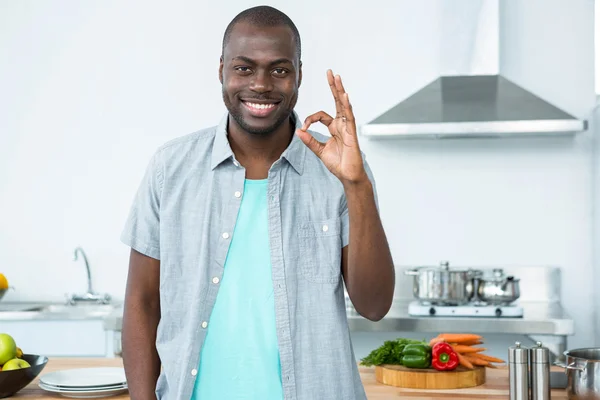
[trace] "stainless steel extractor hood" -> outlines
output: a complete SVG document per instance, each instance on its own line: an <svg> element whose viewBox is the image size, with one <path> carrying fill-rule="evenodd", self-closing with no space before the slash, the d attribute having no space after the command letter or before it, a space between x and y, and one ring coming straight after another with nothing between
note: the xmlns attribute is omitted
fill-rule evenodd
<svg viewBox="0 0 600 400"><path fill-rule="evenodd" d="M437 35L435 39L424 39L423 47L438 47L438 78L366 124L360 127L362 136L378 138L413 138L494 137L521 137L534 135L539 136L572 134L587 129L587 122L571 115L550 102L539 97L507 78L510 73L514 74L519 62L528 62L525 58L514 57L507 44L500 45L501 38L506 36L500 34L500 0L455 0L439 3L432 16ZM506 17L502 23L507 26Z"/></svg>
<svg viewBox="0 0 600 400"><path fill-rule="evenodd" d="M437 79L362 127L361 131L364 136L375 137L482 137L505 136L509 135L524 136L544 134L570 134L587 129L587 122L580 120L538 97L500 75L477 75L473 76L442 76Z"/></svg>

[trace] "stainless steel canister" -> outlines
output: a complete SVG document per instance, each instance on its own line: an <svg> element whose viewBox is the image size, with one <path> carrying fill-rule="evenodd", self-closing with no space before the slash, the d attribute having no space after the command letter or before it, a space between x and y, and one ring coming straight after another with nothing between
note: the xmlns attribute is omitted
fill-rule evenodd
<svg viewBox="0 0 600 400"><path fill-rule="evenodd" d="M529 349L522 347L520 342L516 342L514 346L509 347L508 359L509 361L509 386L510 400L529 400Z"/></svg>
<svg viewBox="0 0 600 400"><path fill-rule="evenodd" d="M531 394L531 400L550 400L551 391L550 380L550 354L549 349L543 346L541 342L537 342L535 347L530 348L530 372Z"/></svg>

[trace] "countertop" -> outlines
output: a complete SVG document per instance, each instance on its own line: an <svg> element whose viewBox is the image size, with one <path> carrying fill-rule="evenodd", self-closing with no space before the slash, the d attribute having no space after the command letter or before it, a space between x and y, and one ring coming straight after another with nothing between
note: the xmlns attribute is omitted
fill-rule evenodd
<svg viewBox="0 0 600 400"><path fill-rule="evenodd" d="M389 312L382 320L374 322L364 318L351 308L347 312L349 326L351 331L371 332L375 331L448 332L452 328L475 333L495 333L502 332L508 334L541 335L567 336L575 333L574 321L557 301L519 302L518 304L523 307L523 317L453 317L431 316L413 316L408 314L409 299L396 299ZM2 302L0 306L0 320L8 321L45 320L102 319L106 331L120 331L122 327L122 318L123 312L121 304L101 305L92 304L72 306L47 303L12 303Z"/></svg>
<svg viewBox="0 0 600 400"><path fill-rule="evenodd" d="M376 382L373 368L359 367L360 373L369 400L379 400L401 398L409 400L443 400L451 398L458 398L474 400L495 399L508 399L509 395L508 391L509 387L508 372L507 368L488 369L486 383L478 387L463 389L434 390L404 389L384 385ZM122 367L122 359L118 358L52 358L40 375L58 370L75 368L96 367ZM39 377L11 398L20 399L51 400L64 397L42 390L38 386ZM567 394L564 389L552 389L552 400L567 400ZM123 400L131 398L126 394L110 397L114 400Z"/></svg>
<svg viewBox="0 0 600 400"><path fill-rule="evenodd" d="M381 331L389 332L394 331L427 332L448 332L453 329L478 333L498 333L532 335L551 335L562 336L573 335L575 332L573 319L566 313L559 302L526 302L518 303L524 308L523 317L516 318L472 317L412 316L408 314L408 306L411 300L395 300L388 314L381 321L373 322L363 317L351 310L347 313L350 331ZM120 331L122 326L122 310L117 309L107 316L104 321L104 326L106 330Z"/></svg>
<svg viewBox="0 0 600 400"><path fill-rule="evenodd" d="M399 331L422 332L448 332L452 329L477 333L497 333L533 335L550 335L563 336L575 334L574 320L565 311L559 302L521 302L517 303L523 308L523 317L452 317L430 316L412 316L408 314L408 306L412 300L406 299L395 300L388 314L380 321L374 322L364 318L356 313L348 312L348 319L350 330L355 331Z"/></svg>

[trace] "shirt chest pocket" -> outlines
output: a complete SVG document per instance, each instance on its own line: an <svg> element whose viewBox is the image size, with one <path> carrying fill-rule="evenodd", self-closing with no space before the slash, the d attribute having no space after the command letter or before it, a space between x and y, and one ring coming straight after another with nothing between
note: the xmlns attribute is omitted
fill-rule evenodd
<svg viewBox="0 0 600 400"><path fill-rule="evenodd" d="M331 219L312 221L306 221L300 222L298 226L299 253L299 266L304 277L309 281L317 283L330 283L334 284L339 281L341 274L341 218L331 218Z"/></svg>

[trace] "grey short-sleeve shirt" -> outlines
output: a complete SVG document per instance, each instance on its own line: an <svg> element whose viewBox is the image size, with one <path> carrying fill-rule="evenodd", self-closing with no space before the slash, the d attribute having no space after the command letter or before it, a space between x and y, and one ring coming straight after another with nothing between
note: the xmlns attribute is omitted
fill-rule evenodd
<svg viewBox="0 0 600 400"><path fill-rule="evenodd" d="M172 140L160 147L153 156L138 189L121 237L123 242L137 251L160 261L160 295L161 317L158 328L156 344L163 368L156 386L157 399L190 400L196 377L196 370L218 290L243 191L245 169L236 160L227 140L227 114L218 125ZM343 185L295 135L288 147L270 169L268 177L268 221L277 335L280 352L283 389L286 400L307 400L324 399L347 400L366 399L356 363L347 323L341 263L341 249L349 243L349 219ZM329 138L312 131L314 137L323 142ZM372 174L365 159L366 170L375 188ZM302 125L294 112L295 123L298 128Z"/></svg>

